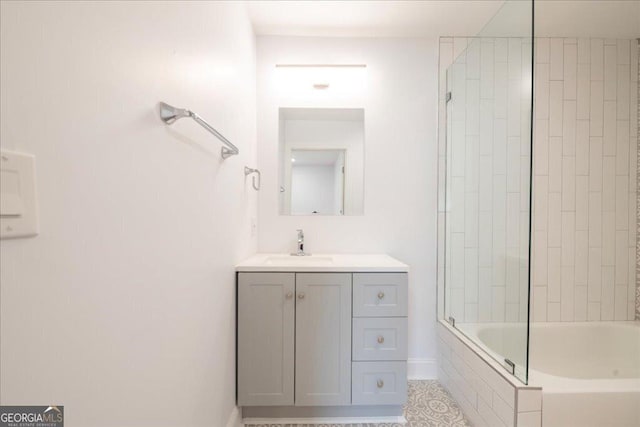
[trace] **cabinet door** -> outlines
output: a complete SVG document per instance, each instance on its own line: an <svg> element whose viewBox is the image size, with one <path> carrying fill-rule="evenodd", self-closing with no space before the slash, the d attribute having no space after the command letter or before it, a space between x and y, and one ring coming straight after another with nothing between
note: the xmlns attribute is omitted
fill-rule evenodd
<svg viewBox="0 0 640 427"><path fill-rule="evenodd" d="M294 311L295 273L238 273L238 406L294 405Z"/></svg>
<svg viewBox="0 0 640 427"><path fill-rule="evenodd" d="M349 405L351 401L351 273L297 273L296 278L296 353L295 406L342 405Z"/></svg>

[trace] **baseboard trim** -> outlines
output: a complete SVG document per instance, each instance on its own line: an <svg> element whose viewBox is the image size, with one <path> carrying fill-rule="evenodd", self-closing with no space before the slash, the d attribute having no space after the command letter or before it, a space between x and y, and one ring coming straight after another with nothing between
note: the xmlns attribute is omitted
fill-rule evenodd
<svg viewBox="0 0 640 427"><path fill-rule="evenodd" d="M242 422L241 413L238 407L236 406L235 405L230 415L226 424L226 427L240 427L242 426Z"/></svg>
<svg viewBox="0 0 640 427"><path fill-rule="evenodd" d="M437 379L437 363L436 359L409 359L407 363L407 375L409 380L430 380Z"/></svg>
<svg viewBox="0 0 640 427"><path fill-rule="evenodd" d="M269 425L278 424L286 425L291 424L352 424L385 423L392 423L406 424L408 420L403 416L383 416L379 417L331 417L309 418L246 418L242 420L243 425L261 424L265 424Z"/></svg>

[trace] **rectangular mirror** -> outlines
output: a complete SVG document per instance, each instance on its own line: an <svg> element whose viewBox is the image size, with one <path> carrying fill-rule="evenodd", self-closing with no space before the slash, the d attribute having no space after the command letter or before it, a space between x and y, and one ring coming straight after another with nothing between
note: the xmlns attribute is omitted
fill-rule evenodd
<svg viewBox="0 0 640 427"><path fill-rule="evenodd" d="M279 119L279 198L280 214L285 215L363 215L364 195L364 109L306 108L281 108Z"/></svg>

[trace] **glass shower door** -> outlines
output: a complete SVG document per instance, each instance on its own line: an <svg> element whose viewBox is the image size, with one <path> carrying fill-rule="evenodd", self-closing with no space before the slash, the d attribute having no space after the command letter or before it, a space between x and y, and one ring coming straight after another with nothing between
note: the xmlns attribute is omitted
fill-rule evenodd
<svg viewBox="0 0 640 427"><path fill-rule="evenodd" d="M464 39L454 38L454 46L463 46L446 73L446 158L445 191L445 308L444 318L481 347L524 383L528 381L529 282L531 189L531 139L533 28L532 1L508 1L476 37Z"/></svg>

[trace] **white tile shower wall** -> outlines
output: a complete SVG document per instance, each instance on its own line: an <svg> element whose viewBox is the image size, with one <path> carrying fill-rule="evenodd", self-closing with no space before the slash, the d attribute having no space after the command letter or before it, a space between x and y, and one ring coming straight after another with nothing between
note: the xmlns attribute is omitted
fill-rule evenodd
<svg viewBox="0 0 640 427"><path fill-rule="evenodd" d="M438 346L438 378L445 388L450 392L474 426L479 427L520 427L541 426L542 404L542 389L523 386L517 386L506 379L462 340L439 322L437 328Z"/></svg>
<svg viewBox="0 0 640 427"><path fill-rule="evenodd" d="M445 208L441 198L439 212L449 212L445 231L449 239L446 273L450 284L446 290L447 312L459 322L496 321L523 321L527 315L527 262L529 210L529 118L527 112L530 99L521 89L530 74L530 40L495 38L442 38L440 46L441 58L440 65L441 75L446 76L446 69L453 60L456 46L466 45L468 50L458 55L448 77L441 80L440 95L443 100L445 88L453 95L447 106L450 120L446 124L451 136L449 146L445 146L444 135L440 135L439 157L442 165L446 160L450 179L445 178L441 169L440 183L447 182L450 197Z"/></svg>
<svg viewBox="0 0 640 427"><path fill-rule="evenodd" d="M538 38L536 42L535 89L532 255L532 318L536 321L626 320L635 317L636 285L636 210L638 54L635 43L625 40ZM452 136L448 159L443 133L439 141L440 165L448 161L452 172L448 192L452 196L445 207L442 197L439 206L440 218L449 211L448 230L440 229L449 236L446 272L450 285L446 289L446 311L459 321L510 321L526 319L526 267L528 171L527 140L520 137L520 183L514 170L517 163L515 126L508 124L517 119L512 113L518 106L509 104L510 76L503 70L514 69L515 60L526 70L527 44L521 43L522 52L514 50L518 42L504 39L443 38L440 43L442 75L453 60L454 46L478 40L481 67L480 124L478 129L467 124L467 115L475 114L475 73L466 70L475 67L464 54L456 59L448 83L453 96L447 108L451 119L446 124ZM513 200L519 196L521 201L519 211ZM476 132L479 137L479 149L475 150ZM440 96L443 100L445 89L442 84ZM441 170L440 182L446 182ZM478 222L470 218L477 213ZM474 91L470 102L468 91Z"/></svg>
<svg viewBox="0 0 640 427"><path fill-rule="evenodd" d="M536 57L534 131L534 205L532 317L534 321L632 320L635 316L637 121L637 87L638 81L636 44L628 40L553 38L539 38L537 42ZM546 45L552 46L551 55L547 54Z"/></svg>

